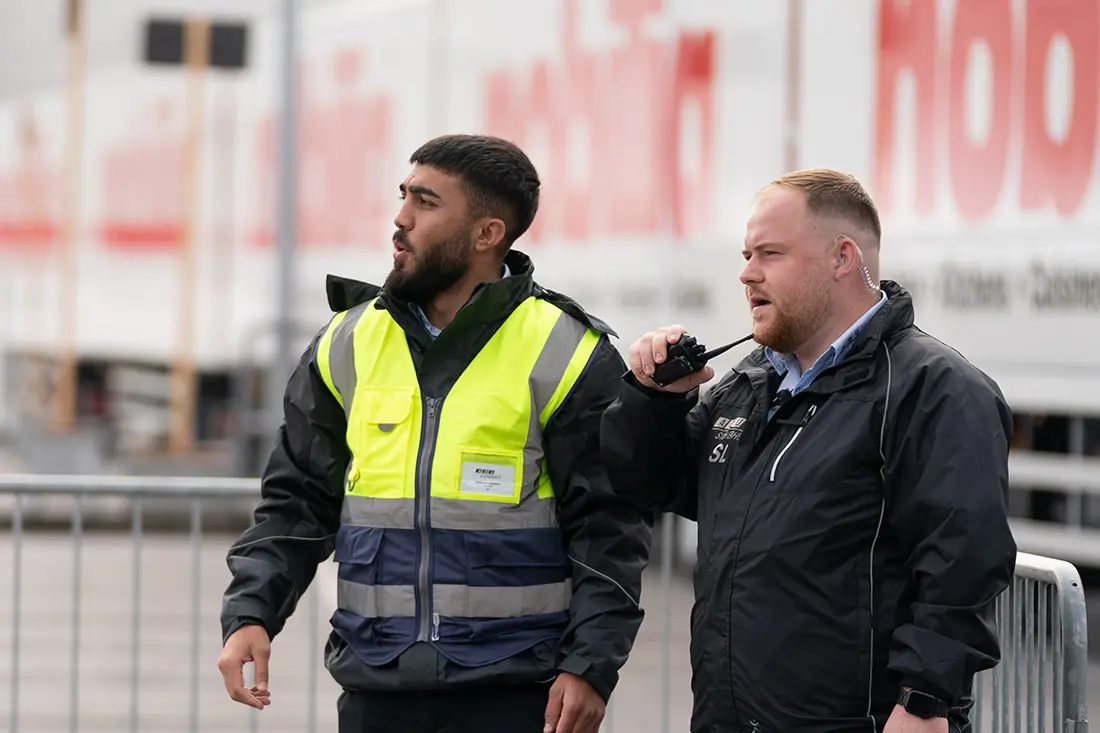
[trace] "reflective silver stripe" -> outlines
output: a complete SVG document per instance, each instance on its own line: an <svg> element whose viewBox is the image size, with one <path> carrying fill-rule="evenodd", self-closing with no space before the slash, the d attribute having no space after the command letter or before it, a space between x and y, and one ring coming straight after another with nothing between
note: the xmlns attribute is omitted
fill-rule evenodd
<svg viewBox="0 0 1100 733"><path fill-rule="evenodd" d="M359 305L348 311L346 316L336 327L332 335L329 352L329 365L332 382L341 396L344 406L345 416L350 417L357 379L355 370L354 347L354 330L366 308L373 307L373 300Z"/></svg>
<svg viewBox="0 0 1100 733"><path fill-rule="evenodd" d="M562 311L559 316L547 339L541 352L532 369L529 380L534 404L534 416L536 423L543 409L547 406L565 373L572 358L587 331L586 326Z"/></svg>
<svg viewBox="0 0 1100 733"><path fill-rule="evenodd" d="M464 530L494 530L548 528L558 526L554 499L540 499L532 490L518 505L493 501L475 501L433 498L431 504L432 527L441 529Z"/></svg>
<svg viewBox="0 0 1100 733"><path fill-rule="evenodd" d="M473 587L462 585L433 585L433 610L443 616L466 618L512 618L521 616L561 612L568 609L571 596L571 587L569 581L552 584L515 587Z"/></svg>
<svg viewBox="0 0 1100 733"><path fill-rule="evenodd" d="M389 617L412 617L415 613L415 595L413 586L393 586L365 585L346 580L340 578L337 589L337 608L368 618Z"/></svg>
<svg viewBox="0 0 1100 733"><path fill-rule="evenodd" d="M528 379L531 389L531 416L527 428L527 441L524 447L524 493L520 497L520 507L529 504L532 512L549 511L553 522L557 524L557 514L554 510L552 499L539 500L535 495L542 464L542 427L539 422L539 417L550 401L573 357L573 352L579 347L587 329L582 322L563 312L551 330ZM554 524L527 524L526 526L554 526ZM541 505L550 504L548 510Z"/></svg>
<svg viewBox="0 0 1100 733"><path fill-rule="evenodd" d="M414 525L414 501L410 499L388 499L369 497L353 494L345 494L341 511L341 523L345 525L376 527L388 529L412 529Z"/></svg>
<svg viewBox="0 0 1100 733"><path fill-rule="evenodd" d="M440 529L499 530L551 527L556 526L555 506L553 500L543 500L533 495L520 505L489 501L474 501L433 498L431 507L432 525ZM384 499L348 494L344 497L340 520L344 525L407 529L414 528L414 503L412 499Z"/></svg>
<svg viewBox="0 0 1100 733"><path fill-rule="evenodd" d="M440 615L458 618L513 618L522 616L562 612L569 608L571 597L571 584L566 581L552 584L517 587L473 587L462 585L434 585L433 590L433 610ZM338 583L338 608L366 618L413 617L416 611L414 590L412 586L378 586L364 585L341 579Z"/></svg>

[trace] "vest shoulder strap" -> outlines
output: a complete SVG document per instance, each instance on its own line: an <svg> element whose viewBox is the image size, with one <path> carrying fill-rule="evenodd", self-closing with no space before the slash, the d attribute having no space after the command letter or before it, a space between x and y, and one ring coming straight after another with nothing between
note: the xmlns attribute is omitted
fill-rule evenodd
<svg viewBox="0 0 1100 733"><path fill-rule="evenodd" d="M347 310L337 312L330 320L319 340L315 351L314 362L319 373L326 386L341 406L347 411L345 401L354 383L354 362L353 355L355 327L366 312L374 306L375 298Z"/></svg>
<svg viewBox="0 0 1100 733"><path fill-rule="evenodd" d="M555 317L554 325L546 339L532 378L532 383L537 383L537 373L543 369L555 377L553 390L548 399L538 401L540 409L539 422L543 430L575 387L596 349L601 338L606 338L604 331L577 317L567 309L549 300L533 297L531 301L533 307L539 310L544 317Z"/></svg>

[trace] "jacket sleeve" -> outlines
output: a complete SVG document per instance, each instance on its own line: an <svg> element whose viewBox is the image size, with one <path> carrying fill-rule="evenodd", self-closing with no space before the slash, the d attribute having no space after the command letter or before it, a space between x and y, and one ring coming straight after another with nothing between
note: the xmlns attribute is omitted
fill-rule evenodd
<svg viewBox="0 0 1100 733"><path fill-rule="evenodd" d="M643 571L648 563L653 517L635 508L611 492L600 451L600 416L620 390L623 361L606 336L602 336L579 381L546 427L544 434L546 459L559 504L559 522L573 566L571 620L561 639L560 671L582 676L607 701L618 681L619 671L626 661L644 616L640 604Z"/></svg>
<svg viewBox="0 0 1100 733"><path fill-rule="evenodd" d="M332 553L340 519L343 477L350 455L346 446L344 412L319 375L314 358L319 333L301 358L287 384L283 402L284 418L261 480L261 499L254 511L254 523L228 551L227 561L232 577L223 598L221 618L223 640L244 624L259 623L272 638L279 633L315 576L317 565Z"/></svg>
<svg viewBox="0 0 1100 733"><path fill-rule="evenodd" d="M902 392L896 406L888 405L884 444L887 522L907 554L915 595L910 607L912 619L894 632L889 667L900 676L902 685L933 694L955 705L969 695L974 674L997 665L1001 652L994 624L995 600L1013 580L1017 548L1007 519L1008 454L1012 425L1011 413L995 384L969 365L952 363L942 369L922 368Z"/></svg>
<svg viewBox="0 0 1100 733"><path fill-rule="evenodd" d="M709 416L713 402L721 384L703 394L697 389L683 395L653 390L637 383L632 373L626 372L620 395L604 414L600 428L603 454L613 491L641 509L674 513L693 521L697 520L698 494L698 444L710 423Z"/></svg>

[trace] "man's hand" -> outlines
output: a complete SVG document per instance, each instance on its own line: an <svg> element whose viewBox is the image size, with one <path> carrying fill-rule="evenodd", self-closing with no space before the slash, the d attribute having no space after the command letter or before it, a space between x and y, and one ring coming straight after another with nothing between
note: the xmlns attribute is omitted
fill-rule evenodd
<svg viewBox="0 0 1100 733"><path fill-rule="evenodd" d="M605 714L605 703L598 693L582 678L566 673L560 673L550 691L548 704L546 710L544 733L598 733L601 724Z"/></svg>
<svg viewBox="0 0 1100 733"><path fill-rule="evenodd" d="M245 625L236 631L227 639L218 662L218 667L223 676L226 689L231 699L261 710L270 704L270 694L268 690L268 665L270 654L270 640L266 631L261 625ZM255 684L250 690L244 686L243 667L246 662L255 662Z"/></svg>
<svg viewBox="0 0 1100 733"><path fill-rule="evenodd" d="M927 719L920 718L909 713L900 705L896 705L884 728L882 733L949 733L947 718L942 717Z"/></svg>
<svg viewBox="0 0 1100 733"><path fill-rule="evenodd" d="M664 387L658 386L651 378L656 366L665 361L668 345L677 343L686 330L683 326L675 325L665 327L646 333L631 345L629 352L631 369L638 382L649 388L672 393L686 393L713 378L715 373L713 368L709 365Z"/></svg>

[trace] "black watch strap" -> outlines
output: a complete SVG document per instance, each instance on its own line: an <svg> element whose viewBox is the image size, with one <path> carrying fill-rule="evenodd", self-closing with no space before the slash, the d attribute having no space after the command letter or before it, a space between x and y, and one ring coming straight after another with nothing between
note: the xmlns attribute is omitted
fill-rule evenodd
<svg viewBox="0 0 1100 733"><path fill-rule="evenodd" d="M924 719L939 718L946 718L950 710L950 705L930 694L911 689L903 689L898 699L898 704L911 714Z"/></svg>

